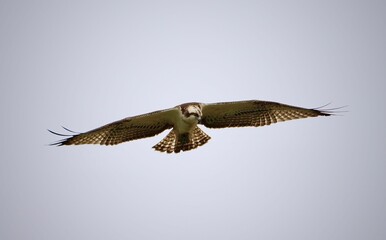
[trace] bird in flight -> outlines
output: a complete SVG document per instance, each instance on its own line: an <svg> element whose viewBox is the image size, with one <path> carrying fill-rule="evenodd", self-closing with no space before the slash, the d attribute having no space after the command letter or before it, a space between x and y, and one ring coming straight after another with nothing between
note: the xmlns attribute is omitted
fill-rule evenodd
<svg viewBox="0 0 386 240"><path fill-rule="evenodd" d="M249 127L258 127L289 120L321 116L329 116L333 114L335 109L310 109L287 105L275 102L254 100L244 101L214 103L208 104L195 102L182 104L175 107L145 114L126 118L102 126L84 133L76 133L66 128L71 134L61 134L48 130L52 133L66 138L51 145L74 145L89 144L114 145L133 140L155 136L168 129L171 129L167 136L153 147L157 151L169 153L177 153L194 149L207 143L210 137L199 128L198 123L206 127L212 128Z"/></svg>

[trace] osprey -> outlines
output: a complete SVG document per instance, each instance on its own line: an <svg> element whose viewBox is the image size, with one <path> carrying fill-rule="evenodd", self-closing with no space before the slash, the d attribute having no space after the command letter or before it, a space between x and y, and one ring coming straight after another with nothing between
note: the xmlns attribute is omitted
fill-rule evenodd
<svg viewBox="0 0 386 240"><path fill-rule="evenodd" d="M207 143L210 137L199 128L197 124L201 124L209 128L250 127L264 126L273 123L295 119L322 116L329 116L333 114L335 109L309 109L268 101L251 100L245 101L216 103L208 104L195 102L182 104L172 108L167 109L136 116L125 118L84 133L76 133L64 128L74 134L66 135L47 130L54 134L68 137L51 145L67 145L93 144L108 145L115 145L124 142L154 136L162 132L167 129L172 129L165 138L153 147L156 151L171 153L177 153L194 149Z"/></svg>

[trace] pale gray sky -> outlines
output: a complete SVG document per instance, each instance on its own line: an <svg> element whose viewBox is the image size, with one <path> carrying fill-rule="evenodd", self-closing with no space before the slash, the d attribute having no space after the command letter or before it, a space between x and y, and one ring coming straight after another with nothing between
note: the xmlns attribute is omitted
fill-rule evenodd
<svg viewBox="0 0 386 240"><path fill-rule="evenodd" d="M22 239L36 240L69 239L295 239L386 239L386 109L385 105L386 55L386 3L382 1L86 1L15 1L1 0L0 5L0 87L1 91L0 234L1 240ZM167 132L155 137L123 144L113 147L96 146L52 147L47 145L60 139L45 130L61 131L61 125L77 131L85 131L122 118L174 106L188 101L211 102L241 100L245 99L271 100L305 107L317 107L331 102L331 107L350 105L342 116L291 121L262 128L245 128L218 130L202 128L212 137L209 143L193 151L170 155L155 152L151 147L163 138Z"/></svg>

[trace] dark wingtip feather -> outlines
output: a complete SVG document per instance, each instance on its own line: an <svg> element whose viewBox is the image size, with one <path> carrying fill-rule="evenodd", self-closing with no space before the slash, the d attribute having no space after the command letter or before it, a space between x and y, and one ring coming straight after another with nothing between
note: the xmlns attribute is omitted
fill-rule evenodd
<svg viewBox="0 0 386 240"><path fill-rule="evenodd" d="M62 128L70 132L75 134L63 134L55 132L49 129L46 129L51 133L56 135L58 136L65 137L67 137L63 139L53 143L49 144L51 146L57 146L68 145L70 139L79 134L62 126Z"/></svg>
<svg viewBox="0 0 386 240"><path fill-rule="evenodd" d="M74 135L65 134L61 134L53 131L49 129L46 129L51 133L59 136L70 137L68 136L72 136Z"/></svg>
<svg viewBox="0 0 386 240"><path fill-rule="evenodd" d="M69 132L76 134L81 134L78 132L76 132L69 129L63 126L62 127L62 128Z"/></svg>
<svg viewBox="0 0 386 240"><path fill-rule="evenodd" d="M344 109L349 106L344 106L333 108L324 108L329 105L331 104L329 103L320 107L314 108L311 110L317 111L320 116L337 116L341 113L348 112L346 111L342 111L342 109Z"/></svg>

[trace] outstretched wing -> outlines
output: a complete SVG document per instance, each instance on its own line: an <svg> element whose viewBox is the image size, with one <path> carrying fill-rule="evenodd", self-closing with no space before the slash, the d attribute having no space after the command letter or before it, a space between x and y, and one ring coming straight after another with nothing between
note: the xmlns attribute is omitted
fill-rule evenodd
<svg viewBox="0 0 386 240"><path fill-rule="evenodd" d="M204 104L202 110L203 115L200 123L210 128L242 127L249 126L256 126L254 127L269 125L277 122L310 117L324 116L328 116L332 114L332 112L327 110L309 109L272 102L266 101L252 100L250 101L229 102L209 104Z"/></svg>
<svg viewBox="0 0 386 240"><path fill-rule="evenodd" d="M49 130L50 132L60 136L67 136L68 138L59 141L52 145L71 145L90 144L113 145L132 140L154 136L173 126L173 119L177 116L178 112L177 108L172 108L145 114L127 118L114 122L84 133L67 135L59 134Z"/></svg>

